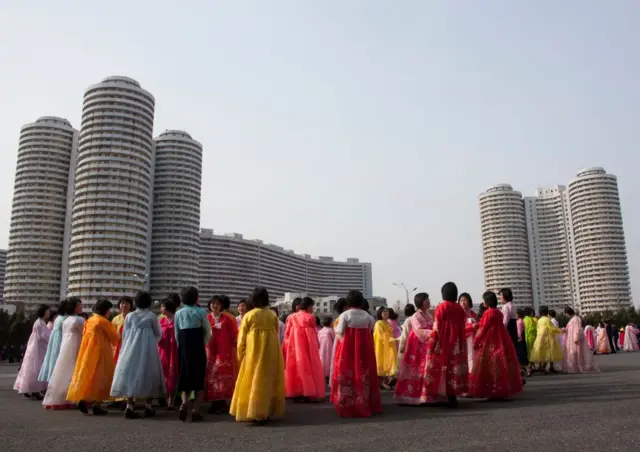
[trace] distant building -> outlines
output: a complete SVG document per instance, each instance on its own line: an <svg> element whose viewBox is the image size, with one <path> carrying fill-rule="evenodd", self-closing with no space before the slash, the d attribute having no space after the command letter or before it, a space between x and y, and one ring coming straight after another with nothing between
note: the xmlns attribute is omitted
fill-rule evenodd
<svg viewBox="0 0 640 452"><path fill-rule="evenodd" d="M7 252L6 250L0 250L0 304L4 303L4 282L6 266Z"/></svg>

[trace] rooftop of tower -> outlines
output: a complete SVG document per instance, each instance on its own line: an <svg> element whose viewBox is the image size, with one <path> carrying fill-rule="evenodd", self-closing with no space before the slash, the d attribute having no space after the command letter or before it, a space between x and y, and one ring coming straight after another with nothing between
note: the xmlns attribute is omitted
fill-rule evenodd
<svg viewBox="0 0 640 452"><path fill-rule="evenodd" d="M579 177L591 174L606 174L606 172L604 168L600 167L593 167L589 168L582 169L577 173L577 177Z"/></svg>
<svg viewBox="0 0 640 452"><path fill-rule="evenodd" d="M59 117L53 116L41 116L34 122L38 123L49 122L53 122L60 123L69 127L72 127L70 122L67 119Z"/></svg>
<svg viewBox="0 0 640 452"><path fill-rule="evenodd" d="M109 76L102 80L102 83L109 82L121 82L133 85L139 88L141 88L141 86L139 82L138 82L134 79L124 76Z"/></svg>
<svg viewBox="0 0 640 452"><path fill-rule="evenodd" d="M165 130L165 131L161 133L158 137L159 138L165 136L173 135L177 135L185 137L189 139L192 139L191 135L187 132L182 130Z"/></svg>

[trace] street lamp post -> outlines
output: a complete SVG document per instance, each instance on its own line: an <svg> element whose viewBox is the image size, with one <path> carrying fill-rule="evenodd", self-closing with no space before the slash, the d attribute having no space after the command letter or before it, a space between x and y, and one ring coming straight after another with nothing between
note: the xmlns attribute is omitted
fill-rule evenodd
<svg viewBox="0 0 640 452"><path fill-rule="evenodd" d="M394 282L393 285L404 289L406 298L405 305L405 306L409 304L410 302L410 292L411 294L417 290L417 287L415 287L410 291L407 286L403 282L399 283Z"/></svg>

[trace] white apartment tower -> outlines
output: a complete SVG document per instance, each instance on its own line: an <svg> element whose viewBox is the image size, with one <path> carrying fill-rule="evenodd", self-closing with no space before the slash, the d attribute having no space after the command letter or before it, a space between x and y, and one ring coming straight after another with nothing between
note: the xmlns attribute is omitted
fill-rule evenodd
<svg viewBox="0 0 640 452"><path fill-rule="evenodd" d="M521 193L513 190L510 185L503 184L491 187L479 196L481 229L483 253L485 285L487 289L497 292L501 289L507 287L511 288L514 294L514 301L518 306L531 305L533 300L528 240L523 199Z"/></svg>
<svg viewBox="0 0 640 452"><path fill-rule="evenodd" d="M16 305L20 309L33 307L40 303L52 304L59 301L62 276L64 271L62 263L68 226L66 217L71 201L69 182L73 177L77 145L77 132L66 119L55 117L43 117L22 127L20 133L9 239L4 287L4 302Z"/></svg>
<svg viewBox="0 0 640 452"><path fill-rule="evenodd" d="M154 153L153 131L155 101L153 96L131 78L116 76L106 78L100 83L90 86L85 92L75 180L75 196L71 218L71 234L68 273L68 296L80 296L85 303L90 305L100 298L115 300L124 295L132 295L146 287L149 270L149 245L151 236Z"/></svg>
<svg viewBox="0 0 640 452"><path fill-rule="evenodd" d="M184 131L168 130L155 139L156 150L152 239L151 252L150 288L153 299L161 299L173 292L179 293L182 288L198 284L198 265L199 261L201 181L202 173L202 145Z"/></svg>

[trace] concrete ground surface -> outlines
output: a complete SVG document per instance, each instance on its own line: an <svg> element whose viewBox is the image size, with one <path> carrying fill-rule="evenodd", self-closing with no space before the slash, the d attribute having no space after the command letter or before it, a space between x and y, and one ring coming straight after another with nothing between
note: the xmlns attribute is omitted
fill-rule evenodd
<svg viewBox="0 0 640 452"><path fill-rule="evenodd" d="M49 451L215 451L232 452L239 451L336 452L489 451L538 452L604 450L608 452L638 450L640 436L640 353L596 357L602 373L589 375L536 375L530 379L522 395L510 402L494 402L463 400L458 409L452 410L442 407L406 407L395 405L391 392L384 395L384 414L369 419L339 419L330 403L312 404L287 403L286 419L268 426L253 426L234 422L232 417L208 415L201 424L180 423L175 412L159 410L156 418L125 421L120 412L112 411L105 417L82 416L78 411L45 412L39 402L26 400L11 390L17 370L16 366L0 365L0 451L12 452Z"/></svg>

